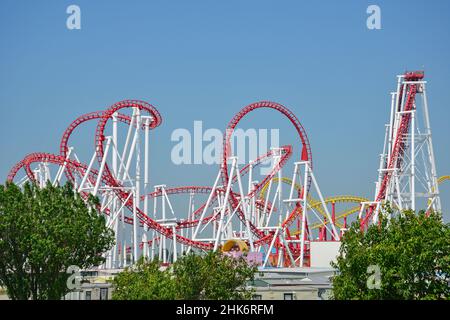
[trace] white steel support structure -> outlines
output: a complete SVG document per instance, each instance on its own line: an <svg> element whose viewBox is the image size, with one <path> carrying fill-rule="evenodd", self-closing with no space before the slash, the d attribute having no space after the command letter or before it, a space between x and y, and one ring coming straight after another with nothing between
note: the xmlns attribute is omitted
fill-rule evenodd
<svg viewBox="0 0 450 320"><path fill-rule="evenodd" d="M328 232L333 235L335 241L340 241L340 236L337 230L331 215L328 209L321 191L310 165L309 161L302 161L294 163L294 170L289 198L284 201L291 204L296 203L301 203L301 219L300 242L300 254L298 259L300 267L304 266L304 260L306 247L309 242L314 240L311 233L307 233L306 226L310 220L309 216L312 214L317 220L321 222ZM304 187L301 193L301 198L294 197L294 186L297 180L303 186L308 186L308 182L311 181L312 183L310 191L315 191L321 203L321 207L325 213L325 217L321 215L311 208L308 190ZM329 222L325 223L325 218ZM303 171L303 177L301 174Z"/></svg>
<svg viewBox="0 0 450 320"><path fill-rule="evenodd" d="M112 117L112 135L106 138L104 153L99 165L96 181L92 183L89 176L95 168L96 153L94 153L77 189L79 191L89 192L99 197L102 204L101 209L108 209L107 226L114 230L116 238L115 245L106 255L105 268L125 267L128 263L127 258L130 252L130 263L135 263L142 253L147 257L151 254L148 245L148 227L140 228L140 223L137 213L143 201L143 211L148 213L149 201L148 195L150 183L149 176L149 133L152 116L142 116L139 108L132 108L131 120L128 127L123 149L119 148L118 121L118 114L114 113ZM130 195L125 199L120 200L115 193L114 187L106 185L102 182L102 177L106 163L110 163L107 159L111 160L110 170L116 180L124 187L120 188ZM59 182L64 169L64 165L58 172L54 183ZM133 204L132 209L126 209L127 205L131 200ZM67 159L74 153L71 147L68 153ZM144 162L140 160L143 151ZM131 217L125 217L128 210ZM153 247L156 241L151 241Z"/></svg>
<svg viewBox="0 0 450 320"><path fill-rule="evenodd" d="M105 268L122 268L135 262L142 255L151 259L157 258L165 264L176 261L180 254L194 250L221 250L227 241L238 240L244 249L260 255L263 265L301 267L308 266L311 250L311 243L330 233L333 241L340 241L340 235L335 225L335 209L333 201L331 215L312 169L311 150L305 133L297 118L283 106L269 102L258 102L247 107L234 117L228 128L236 128L238 121L252 110L267 107L280 111L293 123L301 137L303 147L300 162L294 162L292 179L284 178L281 171L286 172L292 145L274 149L239 169L238 158L227 152L212 188L201 186L190 186L166 189L166 185L157 185L150 194L150 130L161 124L159 113L152 110L150 105L127 101L105 111L85 114L71 124L62 139L59 156L42 153L30 154L18 164L27 169L27 176L19 181L19 185L34 178L41 188L50 181L54 186L60 184L64 174L85 199L90 194L99 197L99 211L106 216L106 225L116 233L115 247L105 254ZM374 201L362 203L359 218L366 222L371 214L371 223L377 223L386 201L397 212L407 209L441 210L439 191L432 139L426 88L422 72L412 72L398 77L397 90L391 94L390 117L385 129L385 139L379 161L378 180L376 184ZM68 145L70 134L81 123L98 118L95 151L87 165L79 160L73 145ZM177 216L168 195L183 194L189 194L188 210L184 205ZM265 173L255 171L258 166L270 160L271 164ZM126 123L123 133L119 136L119 123ZM194 198L198 193L200 197L208 197L206 202ZM52 174L50 168L59 165L56 174ZM12 179L20 168L16 166L12 171ZM283 191L282 182L291 184ZM312 233L319 229L319 238ZM35 163L33 168L25 167Z"/></svg>
<svg viewBox="0 0 450 320"><path fill-rule="evenodd" d="M377 201L362 204L360 217L369 204L374 209L373 222L376 222L379 216L379 212L382 208L381 203L389 203L395 213L407 209L416 210L423 209L441 212L441 206L433 146L426 87L426 81L406 79L404 75L398 75L397 92L391 93L391 110L390 121L386 126L386 130L383 150L380 156L380 163L378 173L378 181L376 182L375 197L379 194L382 187L383 179L387 173L392 175L387 184L384 199L375 199ZM407 109L407 93L411 86L417 87L414 103L412 108ZM400 127L405 121L405 117L409 117L409 130L399 138ZM394 151L396 139L403 142L396 158ZM393 163L390 168L389 163Z"/></svg>
<svg viewBox="0 0 450 320"><path fill-rule="evenodd" d="M250 252L257 252L266 254L261 267L267 267L273 247L277 246L277 266L282 267L287 264L293 267L304 266L305 247L309 246L309 242L315 240L311 233L307 231L307 225L309 220L322 223L336 241L340 241L340 235L332 218L313 172L308 161L296 162L294 166L294 171L290 192L283 197L281 186L282 176L280 166L282 153L280 148L272 149L272 169L277 169L277 174L268 181L268 188L264 200L263 208L257 206L255 197L250 198L246 195L251 193L257 182L253 181L253 162L249 163L248 182L245 194L237 157L229 157L228 186L219 186L221 170L218 174L198 223L193 229L192 240L213 243L213 250L217 252L226 241L239 239L247 242ZM302 221L300 239L289 237L287 227L283 223L294 210L299 210ZM293 191L297 180L299 185L311 184L311 189L322 204L320 212L312 208L313 199L307 192L303 192L301 198ZM250 223L266 235L272 234L271 240L267 243L253 244L257 240L251 227ZM202 224L212 200L216 195L218 206L213 208L213 218ZM231 192L238 201L234 208L230 205L230 196ZM243 213L244 219L237 219L237 210ZM300 253L292 250L295 246L300 247ZM279 181L278 185L273 189L275 179ZM213 230L205 234L208 226ZM271 196L271 189L275 190ZM189 247L188 252L193 248Z"/></svg>
<svg viewBox="0 0 450 320"><path fill-rule="evenodd" d="M219 171L200 217L199 222L193 229L192 240L208 242L213 243L213 250L217 251L224 242L234 239L240 239L248 242L251 251L255 251L254 240L254 236L249 225L255 221L255 211L252 204L254 200L248 198L245 192L241 175L238 164L238 157L229 157L231 163L229 174L229 178L227 186L219 186L222 170ZM216 197L218 206L213 208L213 218L206 223L202 223L205 217L214 197ZM234 208L230 205L230 193L233 192L233 186L237 187L237 192L235 196L239 200L239 204ZM251 191L252 185L252 165L249 166L249 184L247 191ZM237 218L237 213L238 209L242 212L244 217L243 221ZM200 237L200 234L205 235L208 226L212 227L212 231L205 236ZM187 252L191 251L193 247L189 247ZM226 187L224 191L222 187ZM238 228L236 232L234 228Z"/></svg>

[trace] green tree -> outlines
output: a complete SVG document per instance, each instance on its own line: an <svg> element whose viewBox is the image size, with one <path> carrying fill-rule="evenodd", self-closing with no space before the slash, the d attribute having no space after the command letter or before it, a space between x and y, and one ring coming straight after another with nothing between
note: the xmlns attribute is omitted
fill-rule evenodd
<svg viewBox="0 0 450 320"><path fill-rule="evenodd" d="M158 261L148 262L141 259L134 268L128 268L117 276L114 281L115 290L113 294L113 299L124 300L131 300L140 299L151 300L164 299L199 300L207 299L216 300L250 299L253 291L246 286L247 282L253 281L257 268L248 264L244 258L234 258L213 252L209 252L202 255L191 253L180 258L170 267L162 270Z"/></svg>
<svg viewBox="0 0 450 320"><path fill-rule="evenodd" d="M165 270L161 270L161 264L157 261L149 262L141 258L136 264L135 266L127 268L115 277L113 283L115 289L113 295L113 299L118 300L172 300L176 298L176 291L175 284L170 273Z"/></svg>
<svg viewBox="0 0 450 320"><path fill-rule="evenodd" d="M336 262L331 264L338 269L338 274L333 277L333 298L338 299L450 299L450 225L443 223L441 215L433 212L428 217L423 210L416 215L413 211L406 211L390 220L385 219L378 225L369 226L367 232L361 232L358 222L355 222L343 237L339 255ZM379 285L373 285L379 279Z"/></svg>
<svg viewBox="0 0 450 320"><path fill-rule="evenodd" d="M49 182L45 188L40 188L34 184L25 184L22 190L14 184L8 182L5 186L0 184L0 285L5 286L10 299L59 299L69 291L66 283L70 274L66 273L68 266L75 265L82 269L98 265L105 261L102 254L112 247L114 240L114 232L106 227L104 217L95 209L98 204L98 198L90 197L86 204L79 194L73 191L73 186L69 183L63 186L52 186Z"/></svg>
<svg viewBox="0 0 450 320"><path fill-rule="evenodd" d="M252 295L253 291L246 287L247 282L253 281L257 267L248 264L244 258L235 258L227 256L217 252L210 251L206 255L200 256L192 253L185 256L173 265L173 272L178 284L178 297L181 299L197 299L220 300L250 299Z"/></svg>

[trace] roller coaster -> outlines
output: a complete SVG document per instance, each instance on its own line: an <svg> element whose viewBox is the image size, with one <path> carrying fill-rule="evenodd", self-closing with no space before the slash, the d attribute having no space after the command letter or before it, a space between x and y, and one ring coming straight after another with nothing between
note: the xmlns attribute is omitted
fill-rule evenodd
<svg viewBox="0 0 450 320"><path fill-rule="evenodd" d="M29 154L12 168L7 179L21 186L29 180L43 187L48 183L56 185L69 181L84 199L93 194L101 200L97 210L105 215L106 224L115 231L116 243L106 256L105 268L121 268L133 263L141 256L160 260L166 264L176 261L179 255L192 251L222 250L227 241L239 240L257 256L262 267L311 267L311 244L315 242L339 242L349 223L358 220L362 229L378 221L383 214L382 204L389 201L399 210L416 207L415 199L420 196L427 199L428 210L441 210L438 185L450 176L436 177L423 72L408 72L398 77L398 87L392 98L390 123L386 127L386 138L380 161L379 177L374 199L348 195L324 197L314 174L311 147L305 130L295 114L283 105L269 101L255 102L243 108L229 122L223 138L223 156L213 186L182 186L169 188L165 185L155 185L151 191L149 163L150 159L150 136L162 123L162 117L156 107L144 101L132 100L120 101L103 110L82 115L73 121L63 133L58 154L37 152ZM238 158L233 154L232 137L240 122L251 113L263 109L270 109L284 116L294 128L298 139L295 144L274 148L240 168ZM85 148L85 142L78 148L72 138L85 123L95 123L94 146L92 156L88 162L81 162L77 150ZM425 130L418 129L416 98L419 94L424 96L423 105ZM269 174L258 174L256 168L264 164L270 166ZM419 194L415 184L416 177L426 189ZM283 171L288 171L288 163L292 169L292 177L283 177ZM423 159L421 168L416 160L420 153Z"/></svg>

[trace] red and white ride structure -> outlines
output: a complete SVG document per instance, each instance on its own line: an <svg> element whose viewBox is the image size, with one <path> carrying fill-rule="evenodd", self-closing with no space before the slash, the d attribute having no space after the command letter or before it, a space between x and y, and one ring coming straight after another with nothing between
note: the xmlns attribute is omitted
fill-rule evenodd
<svg viewBox="0 0 450 320"><path fill-rule="evenodd" d="M154 106L142 101L126 100L115 104L105 110L82 115L70 124L62 136L59 155L44 153L31 153L11 169L8 180L22 184L28 181L34 181L43 187L48 181L55 185L70 181L81 195L86 197L90 194L99 197L101 204L98 209L106 216L106 224L116 232L116 244L107 255L106 268L122 267L134 262L142 255L152 258L157 257L164 263L175 261L180 254L194 250L219 250L226 241L236 238L245 241L252 252L261 253L263 266L307 266L309 262L309 243L319 237L317 229L309 230L309 225L313 224L321 226L320 232L330 232L334 241L339 241L340 233L327 207L312 169L312 153L306 133L296 116L287 108L277 103L266 101L250 104L233 117L226 130L222 162L213 186L190 186L169 188L163 185L150 186L150 133L162 123L162 117ZM300 150L293 165L291 186L284 193L282 183L272 183L273 177L281 180L284 167L293 154L293 147L289 145L274 148L240 168L237 157L233 154L231 143L233 132L243 118L256 109L272 109L285 116L297 132ZM90 160L85 163L80 160L75 146L71 144L73 136L81 125L92 121L97 122L95 133L95 149ZM266 163L272 164L269 173L255 180L255 168ZM187 203L178 212L173 204L173 198L182 195L188 199ZM319 206L316 199L312 205L312 195L318 197L323 205ZM265 184L264 198L260 197L261 190ZM206 198L199 202L196 197ZM294 184L302 186L294 189Z"/></svg>
<svg viewBox="0 0 450 320"><path fill-rule="evenodd" d="M250 252L260 254L262 267L307 267L311 265L311 248L315 241L330 241L338 243L347 226L347 217L358 211L361 198L350 196L324 198L313 170L312 153L306 132L298 119L288 108L275 102L263 101L250 104L237 113L228 124L223 140L223 158L212 186L192 186L170 187L163 185L151 185L150 162L150 136L156 136L157 129L162 123L162 117L155 107L145 101L125 100L114 104L105 110L82 115L72 122L62 135L59 154L31 153L12 168L7 179L20 185L30 180L43 187L49 182L55 185L70 181L83 197L94 195L100 199L99 211L106 216L106 224L115 231L116 239L115 245L106 255L105 268L121 268L133 263L142 256L168 263L175 261L182 254L192 251L220 250L225 242L236 239L247 242ZM392 94L391 117L386 129L386 140L381 158L375 201L361 201L360 219L362 227L377 220L381 212L381 204L388 201L398 210L417 207L416 198L422 198L429 202L429 209L440 210L440 204L423 73L414 72L399 76L397 91ZM233 134L241 120L258 110L272 110L285 117L295 130L298 140L294 145L276 146L241 167L232 147ZM77 144L75 137L79 129L87 123L95 123L94 146L91 158L84 162L80 160L79 151L87 149L85 141ZM339 215L336 211L336 202L355 202L359 205ZM266 175L255 169L262 165L270 165ZM417 96L422 96L420 107L424 119L418 120L419 105Z"/></svg>
<svg viewBox="0 0 450 320"><path fill-rule="evenodd" d="M390 119L385 128L385 136L383 150L380 156L380 162L375 191L374 201L368 202L362 202L359 218L363 229L370 223L377 223L383 213L389 218L391 214L383 210L383 204L389 203L394 215L408 209L414 210L425 207L428 213L431 210L441 212L441 204L439 194L438 178L433 147L425 80L423 71L413 71L398 76L397 90L391 93Z"/></svg>

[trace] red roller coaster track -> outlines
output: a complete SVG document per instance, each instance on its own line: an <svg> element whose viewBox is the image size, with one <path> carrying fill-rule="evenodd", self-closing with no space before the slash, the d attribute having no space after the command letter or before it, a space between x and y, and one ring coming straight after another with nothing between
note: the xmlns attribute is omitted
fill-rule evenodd
<svg viewBox="0 0 450 320"><path fill-rule="evenodd" d="M132 120L129 116L119 113L120 110L128 108L136 108L149 114L153 120L150 124L150 130L162 124L162 119L156 108L146 102L134 100L124 100L113 105L105 111L94 112L82 115L72 122L64 132L60 144L60 156L46 153L33 153L28 155L12 168L8 176L8 181L13 181L19 170L24 169L29 179L34 182L35 178L31 168L32 163L49 163L65 167L65 173L68 180L73 182L75 173L81 175L87 174L88 166L77 161L68 159L69 141L72 134L81 124L91 120L98 120L95 137L97 159L100 164L104 156L105 127L114 114L120 122L130 125ZM261 101L247 106L234 116L227 127L227 131L224 137L224 151L222 167L222 180L225 186L229 182L228 170L228 158L231 154L230 141L231 135L241 120L252 111L263 108L276 110L288 118L295 128L299 136L302 148L300 160L308 161L312 167L312 157L310 145L305 131L296 116L287 108L277 103L266 101ZM111 172L106 162L101 178L102 183L111 187L119 198L131 212L135 206L129 192L119 183ZM286 163L292 154L292 146L282 146L281 151L281 159L277 166L260 182L247 197L254 197L259 191ZM143 224L168 238L174 238L173 230L163 226L136 206L138 220ZM198 186L189 186L166 189L167 194L210 193L213 188ZM176 240L183 244L205 250L212 249L213 244L195 240L176 234ZM252 224L250 224L251 231L259 238L254 244L267 243L272 240L273 232L265 233ZM192 227L199 223L206 223L215 217L210 215L201 220L196 219L178 222L176 229ZM239 207L239 196L231 191L229 202L232 208L237 210L237 215L241 220L245 220L244 214ZM283 227L288 226L301 212L301 208L298 203L296 207L283 223ZM270 151L260 157L251 165L256 166L272 156L274 151ZM88 174L88 178L93 184L98 177L98 171L91 169ZM158 190L148 195L141 196L141 201L147 196L152 197L160 197L162 192ZM193 213L193 218L198 216L205 207L205 203ZM250 165L246 165L240 171L241 176L248 173ZM132 218L125 217L126 223L132 223ZM257 205L262 206L264 205L259 198ZM81 191L82 196L87 197L87 193ZM236 181L237 175L231 178ZM108 214L107 210L103 211Z"/></svg>
<svg viewBox="0 0 450 320"><path fill-rule="evenodd" d="M393 169L400 167L400 162L405 149L405 141L404 137L408 134L411 122L411 114L407 112L410 111L414 108L416 95L418 88L418 84L414 83L407 83L405 88L401 87L399 98L399 105L401 107L404 90L406 90L406 97L404 111L406 111L403 115L395 136L395 140L390 159L388 159L388 166L384 174L380 188L375 200L378 202L385 199L387 187L391 180L393 172ZM408 72L404 74L405 81L417 81L424 78L424 72ZM366 216L361 221L361 228L365 228L368 224L375 208L371 207Z"/></svg>

